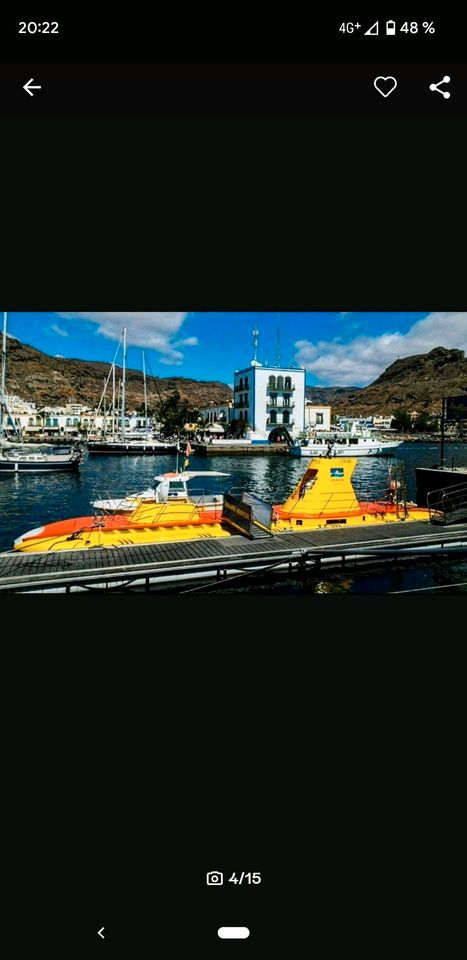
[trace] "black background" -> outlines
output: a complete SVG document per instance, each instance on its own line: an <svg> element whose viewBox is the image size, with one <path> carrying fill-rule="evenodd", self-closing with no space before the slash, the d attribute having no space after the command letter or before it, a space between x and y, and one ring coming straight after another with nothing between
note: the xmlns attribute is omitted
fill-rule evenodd
<svg viewBox="0 0 467 960"><path fill-rule="evenodd" d="M463 598L316 597L197 597L178 604L168 597L66 598L13 597L2 600L8 900L6 933L56 955L99 953L220 956L224 952L333 955L355 949L365 956L436 945L445 952L455 929L458 896L453 878L460 783L456 736L461 727L457 682ZM1 166L2 198L1 298L6 309L205 310L465 310L465 111L462 64L455 65L451 102L426 92L426 85L461 57L462 24L444 19L438 36L425 38L436 59L431 70L422 38L387 49L389 40L366 38L382 61L349 65L352 54L367 58L362 38L335 37L327 18L308 34L279 25L267 51L300 58L301 68L280 61L185 65L185 74L211 77L198 101L192 92L186 109L173 62L163 71L166 97L156 108L136 102L139 86L120 108L113 93L91 105L93 76L110 73L107 65L82 60L129 58L126 70L138 76L142 61L171 49L162 27L141 30L135 12L121 26L67 20L57 60L68 65L41 64L45 77L59 76L61 87L30 99L18 81L36 75L36 60L54 55L38 53L37 38L12 38L5 27L0 43L13 62L2 66ZM263 871L263 885L249 890L206 888L204 876L211 869ZM386 73L387 57L408 81L399 101L379 101L370 88L375 65ZM217 925L249 925L253 936L242 944L217 941ZM255 34L237 18L229 30L216 20L221 40L243 36L247 57ZM283 73L297 93L297 76L305 76L310 100L283 95ZM69 75L82 78L84 100ZM228 81L229 110L219 93ZM336 80L332 60L347 81Z"/></svg>

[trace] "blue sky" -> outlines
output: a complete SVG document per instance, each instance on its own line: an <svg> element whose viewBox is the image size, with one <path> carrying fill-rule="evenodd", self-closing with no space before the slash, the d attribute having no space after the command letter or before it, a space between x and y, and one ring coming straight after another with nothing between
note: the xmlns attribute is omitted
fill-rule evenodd
<svg viewBox="0 0 467 960"><path fill-rule="evenodd" d="M308 384L361 386L371 382L396 358L426 352L439 345L467 350L467 313L376 313L366 312L318 313L256 313L252 312L230 313L139 312L131 313L93 312L73 313L8 313L8 333L51 355L112 362L123 325L128 327L128 366L140 369L142 364L141 350L145 350L152 372L159 376L176 375L232 383L234 370L248 365L253 356L252 329L259 328L258 360L271 366L277 362L279 328L279 348L281 364L305 366Z"/></svg>

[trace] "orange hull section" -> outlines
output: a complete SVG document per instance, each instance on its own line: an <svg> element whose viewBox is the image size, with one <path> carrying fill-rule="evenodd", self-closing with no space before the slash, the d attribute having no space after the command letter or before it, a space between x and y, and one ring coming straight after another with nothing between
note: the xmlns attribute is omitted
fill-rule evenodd
<svg viewBox="0 0 467 960"><path fill-rule="evenodd" d="M199 511L196 516L188 519L166 520L162 520L152 523L145 521L140 523L131 521L131 515L117 514L113 515L72 518L48 524L43 527L41 532L33 531L31 536L22 538L25 543L29 540L45 539L53 537L68 536L77 533L99 530L111 531L116 530L149 529L190 526L191 527L203 524L219 524L219 519L214 512L204 511Z"/></svg>

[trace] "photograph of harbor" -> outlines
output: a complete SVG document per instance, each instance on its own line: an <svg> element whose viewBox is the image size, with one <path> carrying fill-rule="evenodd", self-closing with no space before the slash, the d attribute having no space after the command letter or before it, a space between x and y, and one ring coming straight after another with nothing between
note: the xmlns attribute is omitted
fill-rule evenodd
<svg viewBox="0 0 467 960"><path fill-rule="evenodd" d="M72 594L156 593L191 596L221 594L446 594L467 592L467 313L309 312L217 313L185 312L2 312L0 419L0 594Z"/></svg>

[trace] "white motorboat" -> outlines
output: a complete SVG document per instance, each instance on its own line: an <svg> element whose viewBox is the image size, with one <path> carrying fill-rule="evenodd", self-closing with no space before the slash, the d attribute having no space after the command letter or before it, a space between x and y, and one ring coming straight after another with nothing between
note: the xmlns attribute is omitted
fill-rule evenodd
<svg viewBox="0 0 467 960"><path fill-rule="evenodd" d="M96 509L108 513L125 513L134 511L141 502L153 503L164 503L176 500L186 501L207 509L222 509L223 499L223 494L205 494L194 490L189 494L187 485L192 479L202 477L228 477L229 474L216 471L184 471L182 472L169 472L155 477L154 482L158 484L153 488L149 488L138 493L125 496L121 498L112 498L93 501L92 506Z"/></svg>
<svg viewBox="0 0 467 960"><path fill-rule="evenodd" d="M316 432L313 436L299 441L290 448L290 455L297 457L336 456L391 456L395 450L403 441L379 436L376 432L360 428L357 424L353 424L351 429L346 431L326 432Z"/></svg>

